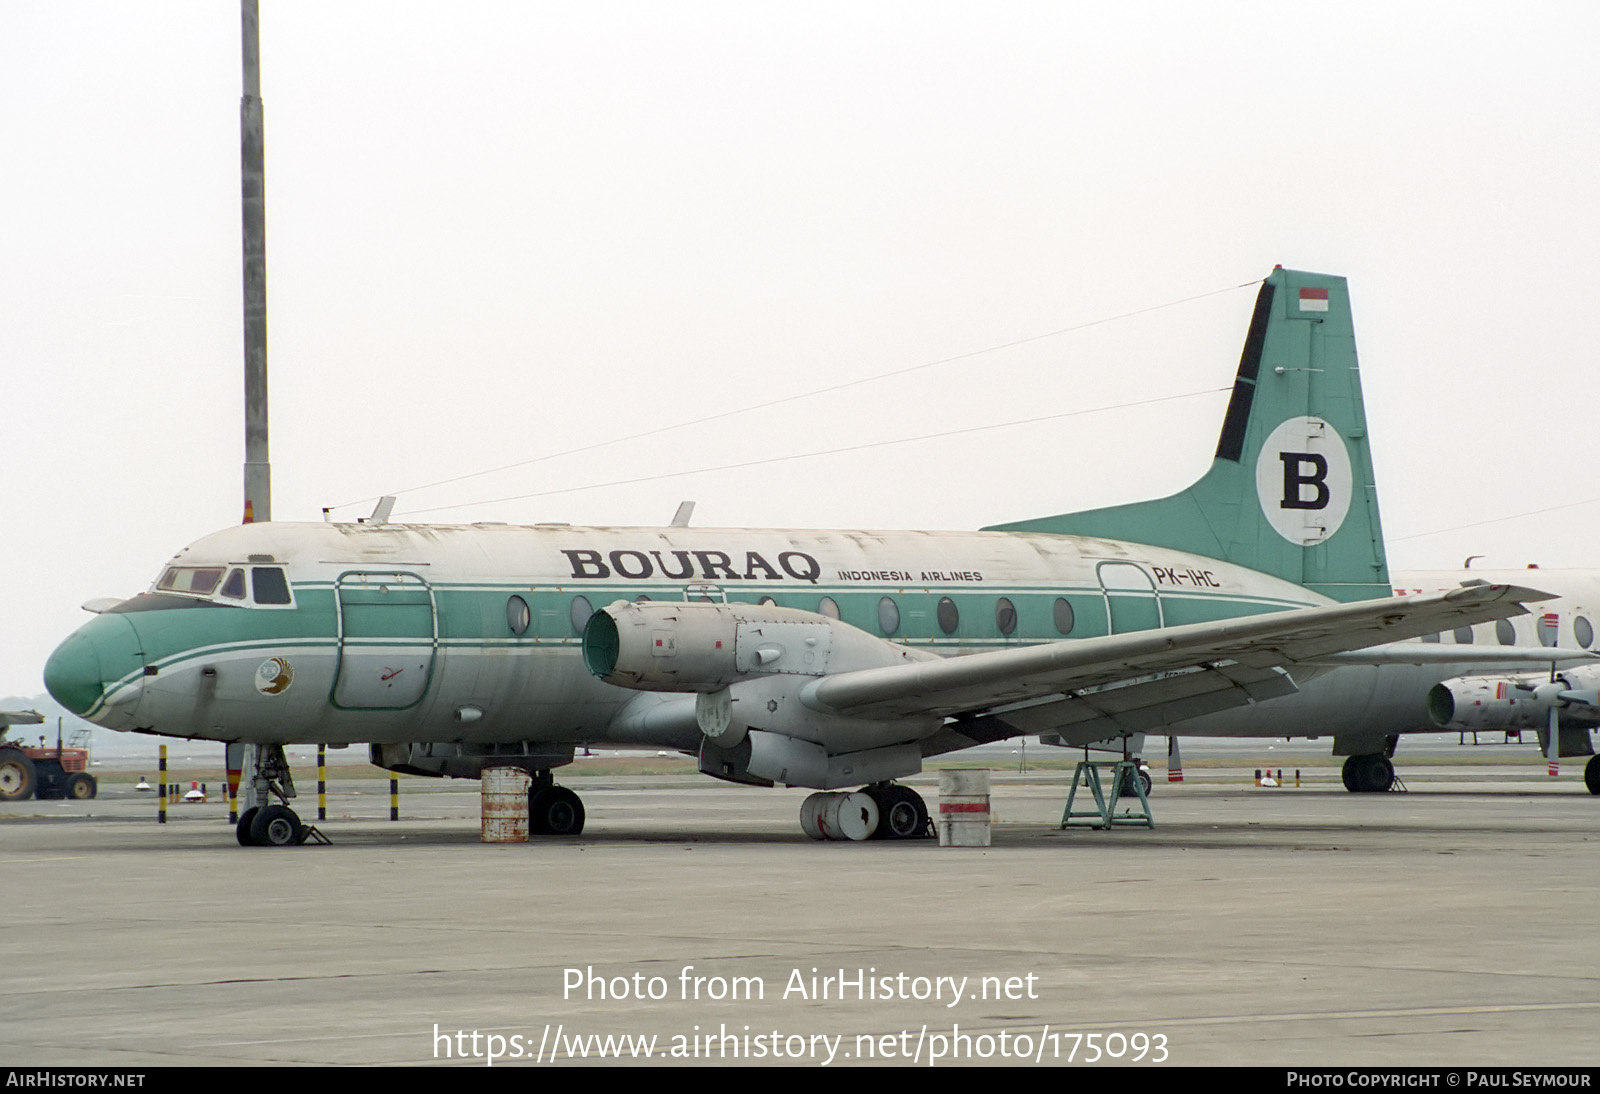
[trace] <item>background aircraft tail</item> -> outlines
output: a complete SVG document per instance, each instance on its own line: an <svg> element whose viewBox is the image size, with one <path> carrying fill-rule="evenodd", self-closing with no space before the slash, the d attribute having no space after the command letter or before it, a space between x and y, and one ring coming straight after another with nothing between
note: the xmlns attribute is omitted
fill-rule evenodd
<svg viewBox="0 0 1600 1094"><path fill-rule="evenodd" d="M1279 269L1275 269L1260 289L1212 468L1193 486L1168 498L993 526L990 530L1082 535L1130 541L1182 550L1239 564L1296 582L1342 602L1392 595L1387 571L1346 281L1340 277Z"/></svg>

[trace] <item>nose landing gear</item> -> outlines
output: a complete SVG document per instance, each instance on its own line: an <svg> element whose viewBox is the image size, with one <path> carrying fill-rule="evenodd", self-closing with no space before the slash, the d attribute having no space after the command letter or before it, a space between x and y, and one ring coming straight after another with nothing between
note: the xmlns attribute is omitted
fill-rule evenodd
<svg viewBox="0 0 1600 1094"><path fill-rule="evenodd" d="M236 826L236 837L241 846L288 847L311 841L327 844L331 841L313 826L304 824L287 802L295 795L292 778L282 745L247 746L247 753L252 750L256 752L252 785L256 801L268 801L275 796L279 803L247 808L240 816Z"/></svg>

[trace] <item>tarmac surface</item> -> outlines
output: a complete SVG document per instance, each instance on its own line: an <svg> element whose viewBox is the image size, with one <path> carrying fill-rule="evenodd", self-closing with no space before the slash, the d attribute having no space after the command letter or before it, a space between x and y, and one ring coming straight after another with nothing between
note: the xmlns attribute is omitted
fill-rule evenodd
<svg viewBox="0 0 1600 1094"><path fill-rule="evenodd" d="M1503 768L1403 768L1409 793L1349 795L1329 768L1300 788L1256 789L1248 769L1196 771L1179 786L1157 780L1153 828L1059 829L1069 774L995 775L993 846L941 849L935 842L834 844L807 840L796 819L805 791L761 790L668 776L570 779L589 811L582 837L503 846L480 843L476 783L406 780L399 822L388 822L385 782L332 777L326 847L239 848L221 803L172 807L170 824L157 826L152 796L109 784L96 801L0 803L0 855L7 927L0 935L0 1060L11 1066L386 1064L508 1066L597 1062L606 1046L635 1063L964 1064L1262 1065L1591 1066L1600 1060L1600 799L1585 792L1579 763L1551 781L1535 762ZM316 816L307 781L297 804L304 818ZM936 778L910 780L936 806Z"/></svg>

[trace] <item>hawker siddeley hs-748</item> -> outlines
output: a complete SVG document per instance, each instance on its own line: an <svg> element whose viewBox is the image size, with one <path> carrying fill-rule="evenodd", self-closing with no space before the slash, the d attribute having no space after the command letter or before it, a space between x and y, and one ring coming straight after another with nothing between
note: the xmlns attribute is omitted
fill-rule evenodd
<svg viewBox="0 0 1600 1094"><path fill-rule="evenodd" d="M1485 583L1397 599L1389 587L1369 459L1347 290L1343 278L1278 269L1262 283L1212 469L1180 498L1121 508L1129 527L1160 527L1157 537L1059 535L1049 519L970 532L919 532L315 523L253 523L212 534L175 555L148 592L108 606L55 650L45 670L49 692L72 711L110 728L261 745L260 806L240 818L241 843L298 842L283 744L368 742L374 763L401 772L476 778L487 766L519 766L532 774L531 828L571 836L583 828L583 804L550 776L582 746L649 746L693 754L706 774L739 783L856 790L866 832L903 839L926 830L926 803L896 780L920 772L924 758L1021 734L1047 733L1072 744L1106 740L1171 721L1294 693L1304 665L1328 655L1519 614L1536 590Z"/></svg>

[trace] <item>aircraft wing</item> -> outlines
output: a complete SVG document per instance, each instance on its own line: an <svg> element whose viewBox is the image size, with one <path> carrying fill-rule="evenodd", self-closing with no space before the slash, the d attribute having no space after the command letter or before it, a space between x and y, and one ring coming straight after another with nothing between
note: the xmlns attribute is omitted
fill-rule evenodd
<svg viewBox="0 0 1600 1094"><path fill-rule="evenodd" d="M994 714L1011 721L1001 708L1011 707L1019 713L1029 701L1107 695L1114 689L1134 689L1141 710L1209 695L1226 706L1249 700L1253 688L1264 698L1285 692L1280 670L1333 654L1526 613L1523 602L1548 599L1551 595L1522 586L1481 584L1465 585L1445 592L1376 599L1167 628L1073 640L831 674L805 685L800 700L811 709L847 716L881 718L936 715L965 719Z"/></svg>

